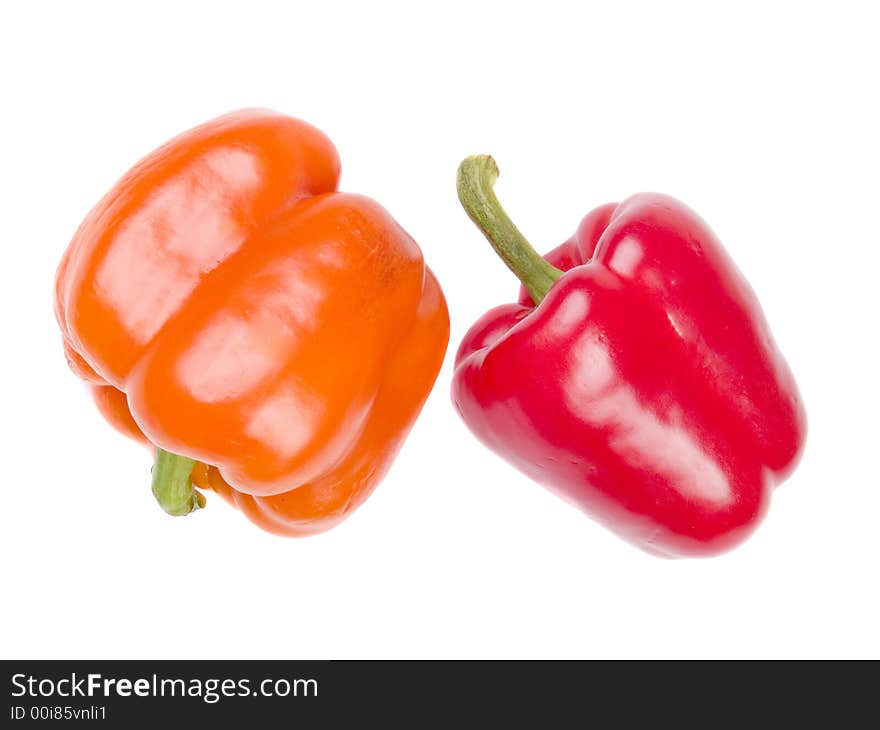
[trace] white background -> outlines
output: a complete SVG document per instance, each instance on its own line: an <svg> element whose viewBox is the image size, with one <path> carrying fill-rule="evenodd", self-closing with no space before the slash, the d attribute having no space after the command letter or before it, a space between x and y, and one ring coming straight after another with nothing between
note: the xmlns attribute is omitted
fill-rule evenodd
<svg viewBox="0 0 880 730"><path fill-rule="evenodd" d="M2 265L0 286L3 348L0 653L4 658L679 657L880 657L878 581L878 305L880 144L878 20L872 3L436 3L257 3L4 3L0 12ZM64 361L52 312L53 271L73 231L93 203L138 158L176 133L228 110L261 105L310 120L334 139L343 159L342 187L377 198L420 243L448 298L452 321L450 352L429 402L389 476L366 505L339 528L318 537L291 541L264 534L214 496L204 512L175 520L162 515L149 492L149 454L106 427ZM448 398L452 352L469 325L486 309L513 297L517 284L461 211L454 193L454 172L462 156L491 152L503 169L498 196L536 246L544 250L564 240L591 207L642 190L665 191L689 203L713 226L753 284L802 388L811 423L807 453L799 469L777 494L768 518L748 544L710 561L663 561L640 553L530 482L476 442L458 419Z"/></svg>

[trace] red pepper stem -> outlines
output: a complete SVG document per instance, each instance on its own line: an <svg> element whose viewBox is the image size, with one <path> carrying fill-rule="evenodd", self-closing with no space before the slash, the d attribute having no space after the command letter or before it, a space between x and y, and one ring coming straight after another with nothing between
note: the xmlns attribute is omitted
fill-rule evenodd
<svg viewBox="0 0 880 730"><path fill-rule="evenodd" d="M203 495L194 489L191 479L191 474L195 464L195 460L168 452L157 447L154 466L152 470L152 491L162 509L167 513L174 516L182 516L205 506L205 499Z"/></svg>
<svg viewBox="0 0 880 730"><path fill-rule="evenodd" d="M521 281L537 306L563 273L540 256L514 224L503 209L494 192L493 187L499 175L497 164L490 155L479 155L466 158L459 167L457 177L457 190L459 199L467 214L483 233L496 252L508 267Z"/></svg>

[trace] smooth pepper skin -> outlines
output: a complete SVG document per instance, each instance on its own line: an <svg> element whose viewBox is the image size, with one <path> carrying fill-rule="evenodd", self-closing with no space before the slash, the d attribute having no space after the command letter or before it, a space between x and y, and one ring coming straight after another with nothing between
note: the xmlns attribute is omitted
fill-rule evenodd
<svg viewBox="0 0 880 730"><path fill-rule="evenodd" d="M121 432L172 453L197 460L191 476L197 487L217 491L261 527L282 535L304 535L331 528L365 500L389 467L418 414L437 376L448 340L448 315L444 297L417 245L380 205L365 197L335 191L341 166L334 146L320 131L301 121L262 109L231 113L187 132L150 154L123 177L86 217L65 253L56 278L56 311L71 369L90 384L100 412Z"/></svg>
<svg viewBox="0 0 880 730"><path fill-rule="evenodd" d="M483 443L525 473L635 545L651 553L672 557L713 555L733 547L749 535L766 512L773 488L792 471L802 451L806 430L805 412L795 381L773 338L753 291L707 225L682 203L660 194L638 194L621 203L602 206L586 216L574 236L545 257L564 272L536 308L524 289L519 304L500 305L483 316L470 330L458 349L452 389L454 402L463 419Z"/></svg>

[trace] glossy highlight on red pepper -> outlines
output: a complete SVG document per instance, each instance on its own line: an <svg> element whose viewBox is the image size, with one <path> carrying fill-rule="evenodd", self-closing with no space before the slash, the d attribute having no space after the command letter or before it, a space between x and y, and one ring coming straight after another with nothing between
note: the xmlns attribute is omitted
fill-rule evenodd
<svg viewBox="0 0 880 730"><path fill-rule="evenodd" d="M304 535L331 528L363 502L389 468L434 384L448 341L448 315L444 297L417 244L379 204L362 196L336 191L341 166L335 148L323 133L302 121L266 110L244 110L215 119L168 142L134 166L88 214L63 257L56 279L56 311L69 364L91 387L96 404L111 425L156 449L152 491L169 514L187 514L205 502L193 485L219 493L264 529L283 535Z"/></svg>
<svg viewBox="0 0 880 730"><path fill-rule="evenodd" d="M485 156L466 159L459 171L459 193L466 210L524 285L519 303L495 307L473 325L457 351L452 397L464 421L483 443L526 474L630 542L651 553L672 557L712 555L729 549L749 535L766 512L773 488L790 474L801 455L806 433L805 411L792 374L775 343L754 292L707 225L687 207L668 196L645 193L599 208L585 217L574 236L541 260L504 213L491 190L498 173L493 160Z"/></svg>

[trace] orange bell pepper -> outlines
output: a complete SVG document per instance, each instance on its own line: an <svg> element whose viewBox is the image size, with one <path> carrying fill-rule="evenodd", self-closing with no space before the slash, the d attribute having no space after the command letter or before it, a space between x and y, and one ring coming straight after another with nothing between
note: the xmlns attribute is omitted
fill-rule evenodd
<svg viewBox="0 0 880 730"><path fill-rule="evenodd" d="M270 111L236 111L185 133L147 156L123 177L85 218L62 259L56 279L56 312L71 369L90 384L99 410L119 431L157 447L152 490L170 514L186 514L204 503L193 485L219 493L261 527L283 535L307 535L336 525L368 496L389 467L420 410L439 371L448 340L449 322L444 297L417 245L380 205L365 197L336 192L340 161L330 140L308 124Z"/></svg>

